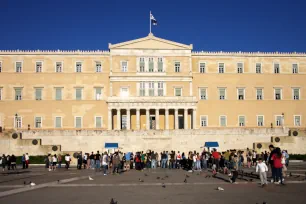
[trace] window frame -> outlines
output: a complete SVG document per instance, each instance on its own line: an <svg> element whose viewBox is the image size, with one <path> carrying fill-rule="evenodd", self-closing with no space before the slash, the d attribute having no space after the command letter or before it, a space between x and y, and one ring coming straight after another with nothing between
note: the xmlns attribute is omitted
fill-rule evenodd
<svg viewBox="0 0 306 204"><path fill-rule="evenodd" d="M95 128L103 128L103 116L97 115L99 116L95 116L94 118L95 122ZM101 118L101 127L97 127L97 119L98 117Z"/></svg>
<svg viewBox="0 0 306 204"><path fill-rule="evenodd" d="M237 100L245 100L246 96L245 98L245 88L241 87L238 87L237 90ZM242 89L243 91L243 99L240 99L239 96L239 89Z"/></svg>
<svg viewBox="0 0 306 204"><path fill-rule="evenodd" d="M181 62L179 61L175 61L174 64L174 72L176 73L180 73L181 71ZM178 64L180 66L177 67L176 65ZM177 70L178 67L178 71Z"/></svg>
<svg viewBox="0 0 306 204"><path fill-rule="evenodd" d="M204 74L206 73L206 64L208 64L204 61L199 61L198 67L199 69L199 73ZM204 72L201 72L201 64L204 64Z"/></svg>
<svg viewBox="0 0 306 204"><path fill-rule="evenodd" d="M161 81L157 81L157 96L162 96L160 97L165 96L164 91L165 93L164 89L165 91L165 82ZM162 95L158 94L160 93L161 90ZM160 85L161 83L161 87Z"/></svg>
<svg viewBox="0 0 306 204"><path fill-rule="evenodd" d="M75 87L75 99L76 101L80 101L83 100L83 89L85 88L81 87ZM81 91L81 99L77 99L77 90L80 89Z"/></svg>
<svg viewBox="0 0 306 204"><path fill-rule="evenodd" d="M76 61L75 64L75 73L82 73L83 71L83 61ZM79 72L77 68L77 64L81 63L79 64L81 64L81 71Z"/></svg>
<svg viewBox="0 0 306 204"><path fill-rule="evenodd" d="M83 116L74 116L74 128L83 128ZM76 127L76 120L77 118L81 118L81 127Z"/></svg>
<svg viewBox="0 0 306 204"><path fill-rule="evenodd" d="M121 86L120 89L120 97L129 97L130 91L129 92L129 87L127 86ZM122 91L123 89L127 89L127 96L123 96L122 94L123 92Z"/></svg>
<svg viewBox="0 0 306 204"><path fill-rule="evenodd" d="M95 73L102 73L102 61L95 61ZM97 65L100 64L100 69L99 71Z"/></svg>
<svg viewBox="0 0 306 204"><path fill-rule="evenodd" d="M174 96L177 97L182 97L183 95L182 87L174 87ZM180 89L180 96L176 96L176 89Z"/></svg>
<svg viewBox="0 0 306 204"><path fill-rule="evenodd" d="M255 73L258 74L262 74L263 73L262 70L262 63L260 62L256 62L255 65ZM257 64L261 65L260 66L260 72L257 72Z"/></svg>
<svg viewBox="0 0 306 204"><path fill-rule="evenodd" d="M165 71L164 68L164 58L162 57L158 57L157 60L157 72L164 72ZM161 62L162 66L162 70L159 69L159 65Z"/></svg>
<svg viewBox="0 0 306 204"><path fill-rule="evenodd" d="M23 119L23 116L20 116L20 115L16 117L15 114L13 118L14 118L14 128L18 129L16 128L22 128L22 124L24 123L22 123ZM17 123L17 118L20 118L20 127L17 127L18 121Z"/></svg>
<svg viewBox="0 0 306 204"><path fill-rule="evenodd" d="M273 73L275 74L279 74L281 73L281 64L278 62L273 62ZM278 64L279 65L278 70L278 72L276 73L275 70L275 65Z"/></svg>
<svg viewBox="0 0 306 204"><path fill-rule="evenodd" d="M264 115L256 115L257 128L258 127L264 127L265 125L265 120ZM259 119L258 121L259 117L262 117L263 119L262 124L261 126L257 125L259 124Z"/></svg>
<svg viewBox="0 0 306 204"><path fill-rule="evenodd" d="M218 72L216 73L223 74L225 73L225 63L223 62L218 62ZM220 72L220 64L223 64L223 72Z"/></svg>
<svg viewBox="0 0 306 204"><path fill-rule="evenodd" d="M23 61L15 61L15 73L23 73ZM21 63L21 71L19 72L17 72L17 63L21 62L19 63Z"/></svg>
<svg viewBox="0 0 306 204"><path fill-rule="evenodd" d="M293 115L294 125L294 127L301 127L302 125L301 126L302 122L302 115ZM295 118L297 117L301 118L300 119L299 123L301 124L297 125L296 122Z"/></svg>
<svg viewBox="0 0 306 204"><path fill-rule="evenodd" d="M208 100L208 90L207 92L208 88L206 87L199 87L199 100ZM201 94L201 89L205 89L205 94L206 92L205 99L202 99Z"/></svg>
<svg viewBox="0 0 306 204"><path fill-rule="evenodd" d="M283 100L283 97L282 88L276 88L275 86L274 91L274 100ZM276 99L276 89L280 89L280 99Z"/></svg>
<svg viewBox="0 0 306 204"><path fill-rule="evenodd" d="M42 116L34 116L34 127L37 129L43 128L42 124L43 118L42 120ZM36 118L40 118L40 126L42 127L37 127L36 124Z"/></svg>
<svg viewBox="0 0 306 204"><path fill-rule="evenodd" d="M299 63L292 63L291 67L292 65L292 74L299 74ZM293 65L297 65L297 71L295 72L294 73Z"/></svg>
<svg viewBox="0 0 306 204"><path fill-rule="evenodd" d="M155 95L155 83L157 82L153 81L149 81L147 82L148 86L148 96L150 97L154 97ZM153 95L150 95L150 92L151 94L153 90Z"/></svg>
<svg viewBox="0 0 306 204"><path fill-rule="evenodd" d="M54 100L57 101L62 101L63 99L63 89L65 88L61 87L54 87L55 91ZM59 100L57 100L56 94L56 90L59 89L61 90L61 99Z"/></svg>
<svg viewBox="0 0 306 204"><path fill-rule="evenodd" d="M200 127L208 127L208 115L200 115ZM206 126L202 126L202 117L205 117L206 119Z"/></svg>
<svg viewBox="0 0 306 204"><path fill-rule="evenodd" d="M123 60L121 61L120 62L120 66L121 72L128 72L128 61L127 60ZM126 69L125 67L126 70L123 69L123 63L126 62Z"/></svg>
<svg viewBox="0 0 306 204"><path fill-rule="evenodd" d="M35 61L35 73L41 73L43 72L43 61L42 60L40 61ZM37 63L41 63L41 71L39 72L37 70Z"/></svg>
<svg viewBox="0 0 306 204"><path fill-rule="evenodd" d="M239 74L243 74L244 72L244 62L238 62L236 63L237 69L237 73ZM239 68L238 64L242 64L242 68L241 72L239 72Z"/></svg>
<svg viewBox="0 0 306 204"><path fill-rule="evenodd" d="M275 115L275 126L278 127L282 127L285 122L284 123L283 116L281 115ZM277 125L277 117L280 116L281 118L280 125Z"/></svg>
<svg viewBox="0 0 306 204"><path fill-rule="evenodd" d="M256 89L256 100L264 100L264 88L258 87L254 88ZM262 94L261 97L262 95L261 99L258 99L258 89L261 89L262 90Z"/></svg>
<svg viewBox="0 0 306 204"><path fill-rule="evenodd" d="M19 101L23 100L23 87L14 87L14 99L15 101ZM20 99L16 99L16 89L21 89L20 95Z"/></svg>
<svg viewBox="0 0 306 204"><path fill-rule="evenodd" d="M63 117L61 116L55 116L54 119L54 127L55 129L59 128L63 128ZM60 118L61 125L59 126L61 127L56 127L56 119L59 118Z"/></svg>
<svg viewBox="0 0 306 204"><path fill-rule="evenodd" d="M0 87L0 101L3 100L3 87Z"/></svg>
<svg viewBox="0 0 306 204"><path fill-rule="evenodd" d="M34 93L34 99L37 101L43 100L43 87L34 87L35 92ZM37 99L37 90L40 90L41 92L41 98L39 99Z"/></svg>
<svg viewBox="0 0 306 204"><path fill-rule="evenodd" d="M219 126L222 127L227 127L227 116L225 115L220 115L219 118ZM225 117L225 126L222 126L221 119L221 117Z"/></svg>
<svg viewBox="0 0 306 204"><path fill-rule="evenodd" d="M245 115L238 115L238 125L239 127L246 127L246 119ZM243 117L244 121L243 125L241 126L240 123L240 117Z"/></svg>
<svg viewBox="0 0 306 204"><path fill-rule="evenodd" d="M227 88L225 87L218 87L218 94L219 98L218 96L219 100L227 100ZM224 89L224 99L221 99L220 89Z"/></svg>
<svg viewBox="0 0 306 204"><path fill-rule="evenodd" d="M299 87L292 87L292 99L295 100L300 100L301 98L301 94L300 96L301 92ZM295 99L294 90L297 89L298 89L298 97L299 98Z"/></svg>
<svg viewBox="0 0 306 204"><path fill-rule="evenodd" d="M3 64L1 60L0 61L0 73L4 72L3 71Z"/></svg>
<svg viewBox="0 0 306 204"><path fill-rule="evenodd" d="M142 73L146 72L145 65L145 57L139 57L138 61L139 59L139 72ZM142 68L141 64L142 65L143 62L143 70Z"/></svg>
<svg viewBox="0 0 306 204"><path fill-rule="evenodd" d="M64 63L63 61L55 61L55 73L63 73ZM57 69L57 63L61 63L61 72L58 72Z"/></svg>

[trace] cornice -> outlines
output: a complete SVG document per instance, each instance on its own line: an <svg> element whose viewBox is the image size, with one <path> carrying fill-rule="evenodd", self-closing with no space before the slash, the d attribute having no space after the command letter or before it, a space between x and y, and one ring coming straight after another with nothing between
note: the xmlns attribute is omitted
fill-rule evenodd
<svg viewBox="0 0 306 204"><path fill-rule="evenodd" d="M109 55L109 51L101 50L0 50L0 55L107 55L107 56Z"/></svg>
<svg viewBox="0 0 306 204"><path fill-rule="evenodd" d="M215 51L217 52L211 51L194 51L190 54L193 56L232 56L251 57L270 57L268 56L275 57L306 57L306 53L304 52L240 52L242 51L236 52L231 52Z"/></svg>

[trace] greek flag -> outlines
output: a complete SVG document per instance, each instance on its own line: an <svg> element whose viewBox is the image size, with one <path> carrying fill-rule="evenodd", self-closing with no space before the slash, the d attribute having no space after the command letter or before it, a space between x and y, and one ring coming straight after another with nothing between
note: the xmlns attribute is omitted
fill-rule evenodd
<svg viewBox="0 0 306 204"><path fill-rule="evenodd" d="M150 16L150 17L152 25L157 25L157 21L151 13Z"/></svg>

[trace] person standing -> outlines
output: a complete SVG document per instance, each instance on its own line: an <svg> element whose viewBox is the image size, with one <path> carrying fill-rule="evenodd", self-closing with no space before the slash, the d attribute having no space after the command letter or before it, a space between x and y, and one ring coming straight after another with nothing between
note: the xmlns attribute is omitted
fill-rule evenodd
<svg viewBox="0 0 306 204"><path fill-rule="evenodd" d="M65 166L67 170L69 169L70 165L71 158L69 154L66 154L65 158L65 162L66 166Z"/></svg>
<svg viewBox="0 0 306 204"><path fill-rule="evenodd" d="M81 170L82 166L82 155L80 152L77 157L77 169L80 170Z"/></svg>
<svg viewBox="0 0 306 204"><path fill-rule="evenodd" d="M112 166L113 170L112 173L115 174L115 171L117 175L119 172L120 158L118 152L116 152L113 156L113 168Z"/></svg>
<svg viewBox="0 0 306 204"><path fill-rule="evenodd" d="M220 158L220 154L214 147L212 155L213 157L213 164L215 164L216 168L216 172L218 172L219 168L219 163L221 156Z"/></svg>
<svg viewBox="0 0 306 204"><path fill-rule="evenodd" d="M261 183L262 188L263 186L268 184L267 179L267 174L266 172L268 171L268 167L267 166L262 160L262 158L259 158L258 163L256 167L256 172L258 172L260 177Z"/></svg>
<svg viewBox="0 0 306 204"><path fill-rule="evenodd" d="M1 158L1 165L4 172L5 170L5 168L7 163L7 159L4 153Z"/></svg>
<svg viewBox="0 0 306 204"><path fill-rule="evenodd" d="M58 168L61 168L62 161L62 157L60 153L57 158L58 160Z"/></svg>
<svg viewBox="0 0 306 204"><path fill-rule="evenodd" d="M13 154L10 159L11 163L11 166L12 170L17 170L16 163L16 158L14 154Z"/></svg>
<svg viewBox="0 0 306 204"><path fill-rule="evenodd" d="M57 155L55 153L52 158L52 170L55 171L56 170L56 166L58 161Z"/></svg>
<svg viewBox="0 0 306 204"><path fill-rule="evenodd" d="M7 165L9 171L11 167L11 159L10 155L7 155Z"/></svg>
<svg viewBox="0 0 306 204"><path fill-rule="evenodd" d="M280 148L275 148L275 152L272 156L273 164L274 169L275 167L275 173L274 182L277 184L283 184L282 172L283 164L281 163L282 155Z"/></svg>
<svg viewBox="0 0 306 204"><path fill-rule="evenodd" d="M156 169L156 162L157 164L156 159L156 153L153 151L152 150L151 157L151 167L152 169Z"/></svg>
<svg viewBox="0 0 306 204"><path fill-rule="evenodd" d="M30 160L28 153L26 153L25 157L26 169L28 169L29 165L29 161L30 163L29 159Z"/></svg>
<svg viewBox="0 0 306 204"><path fill-rule="evenodd" d="M276 152L276 148L273 148L275 147L271 144L270 146L269 144L269 148L271 152L269 158L268 157L268 162L271 167L272 175L271 183L274 183L272 182L276 181L276 170L274 166L273 156Z"/></svg>
<svg viewBox="0 0 306 204"><path fill-rule="evenodd" d="M96 171L100 171L100 162L101 156L99 152L98 150L95 156L95 161L96 167L95 165Z"/></svg>
<svg viewBox="0 0 306 204"><path fill-rule="evenodd" d="M23 166L22 169L25 169L26 168L26 164L25 155L24 153L21 158L22 166Z"/></svg>
<svg viewBox="0 0 306 204"><path fill-rule="evenodd" d="M234 183L235 185L236 181L236 180L238 176L239 165L238 164L238 156L236 155L234 155L234 158L232 160L232 166L233 164L232 169L232 178L229 179L231 183Z"/></svg>
<svg viewBox="0 0 306 204"><path fill-rule="evenodd" d="M102 165L104 176L108 175L107 174L108 166L108 155L106 151L105 151L102 158Z"/></svg>
<svg viewBox="0 0 306 204"><path fill-rule="evenodd" d="M88 157L87 153L85 153L83 159L83 168L86 169L87 169L87 161Z"/></svg>

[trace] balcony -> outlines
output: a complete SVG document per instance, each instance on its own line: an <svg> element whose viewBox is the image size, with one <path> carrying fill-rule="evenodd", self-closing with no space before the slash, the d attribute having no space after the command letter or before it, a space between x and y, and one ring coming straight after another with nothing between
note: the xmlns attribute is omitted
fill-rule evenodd
<svg viewBox="0 0 306 204"><path fill-rule="evenodd" d="M113 97L108 97L107 102L110 103L144 103L148 102L161 103L197 103L197 100L195 96L183 96L179 97L167 96L147 96L141 97L143 96L135 97L129 97L111 96Z"/></svg>

